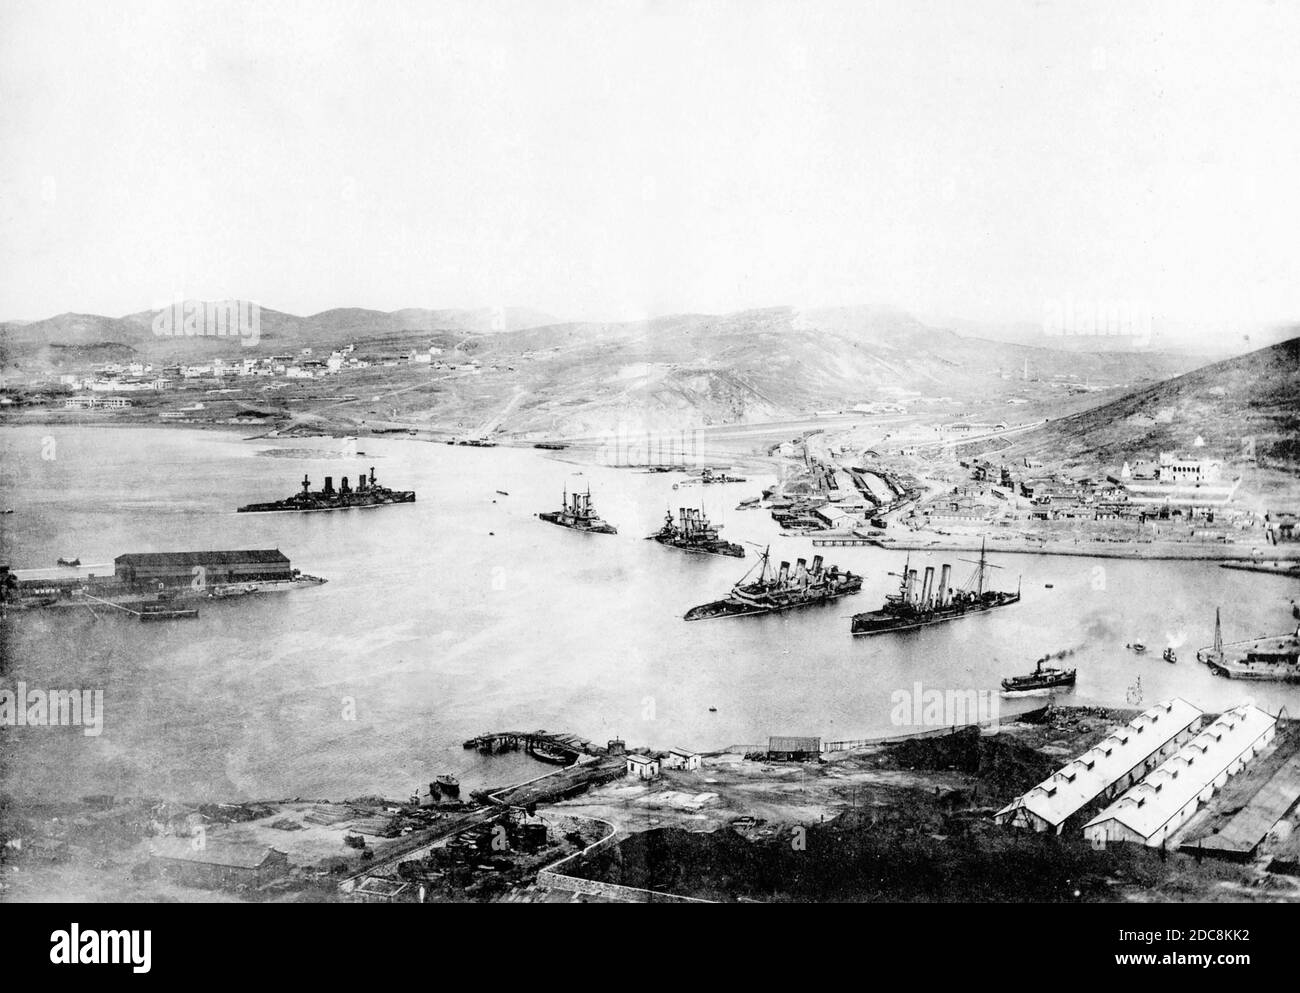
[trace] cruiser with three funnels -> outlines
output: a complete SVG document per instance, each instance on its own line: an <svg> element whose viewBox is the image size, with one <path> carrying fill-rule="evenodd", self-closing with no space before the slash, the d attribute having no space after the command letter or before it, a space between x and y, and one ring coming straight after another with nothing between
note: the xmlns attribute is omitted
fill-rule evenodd
<svg viewBox="0 0 1300 993"><path fill-rule="evenodd" d="M977 568L966 586L955 590L949 587L950 564L944 563L938 586L934 585L934 567L926 567L923 582L918 584L916 570L910 569L910 557L903 571L898 594L888 596L882 609L853 615L851 630L854 635L867 635L908 630L948 621L1020 602L1020 587L1014 592L985 590L984 575L987 568L1000 568L987 564L983 543Z"/></svg>
<svg viewBox="0 0 1300 993"><path fill-rule="evenodd" d="M691 608L683 617L688 621L730 616L740 616L771 613L828 602L843 596L857 593L861 590L863 578L848 571L841 573L836 565L823 568L821 555L814 556L812 567L808 568L804 559L798 558L795 569L791 571L789 562L782 562L775 575L770 568L769 550L765 549L757 565L758 575L752 582L745 582L754 573L753 568L734 586L729 597Z"/></svg>
<svg viewBox="0 0 1300 993"><path fill-rule="evenodd" d="M323 490L311 492L309 477L305 476L301 483L302 491L282 500L265 503L250 504L237 508L240 513L275 512L306 512L375 507L393 504L415 502L416 496L414 491L397 491L377 484L374 466L370 467L368 480L364 473L358 476L356 489L351 489L347 477L342 477L339 489L334 489L332 476L325 476Z"/></svg>

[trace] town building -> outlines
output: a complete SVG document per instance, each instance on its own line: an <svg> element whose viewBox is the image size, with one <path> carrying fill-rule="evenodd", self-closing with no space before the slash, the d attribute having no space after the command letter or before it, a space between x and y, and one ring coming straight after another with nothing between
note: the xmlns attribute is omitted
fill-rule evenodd
<svg viewBox="0 0 1300 993"><path fill-rule="evenodd" d="M1110 799L1134 785L1173 754L1197 732L1204 714L1196 707L1179 697L1151 707L1124 726L1113 729L1103 740L996 813L994 819L998 824L1060 834L1068 821L1096 801Z"/></svg>
<svg viewBox="0 0 1300 993"><path fill-rule="evenodd" d="M626 757L626 764L627 774L641 780L651 780L659 777L661 769L661 764L659 759L653 756L636 753L629 753Z"/></svg>
<svg viewBox="0 0 1300 993"><path fill-rule="evenodd" d="M690 771L700 768L701 762L701 757L699 753L679 748L673 748L663 757L662 764L664 768L679 769Z"/></svg>
<svg viewBox="0 0 1300 993"><path fill-rule="evenodd" d="M160 874L183 885L211 888L243 889L261 887L287 874L290 867L287 854L267 846L208 838L198 845L195 838L172 837L153 839L150 853L151 862Z"/></svg>
<svg viewBox="0 0 1300 993"><path fill-rule="evenodd" d="M819 758L821 753L821 739L817 737L783 736L770 736L767 757L772 760L797 761L813 761Z"/></svg>
<svg viewBox="0 0 1300 993"><path fill-rule="evenodd" d="M1251 704L1244 704L1225 713L1199 733L1141 781L1084 826L1083 835L1099 848L1110 842L1133 842L1159 848L1181 827L1233 776L1248 765L1274 738L1277 719Z"/></svg>

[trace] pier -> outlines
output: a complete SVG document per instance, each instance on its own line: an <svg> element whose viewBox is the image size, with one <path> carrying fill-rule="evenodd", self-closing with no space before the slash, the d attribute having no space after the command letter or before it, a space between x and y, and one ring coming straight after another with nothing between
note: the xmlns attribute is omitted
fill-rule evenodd
<svg viewBox="0 0 1300 993"><path fill-rule="evenodd" d="M539 731L501 731L484 733L462 743L465 749L475 749L485 754L497 754L522 748L530 755L539 760L555 764L572 765L582 755L597 757L604 756L607 750L595 745L587 739L568 733Z"/></svg>

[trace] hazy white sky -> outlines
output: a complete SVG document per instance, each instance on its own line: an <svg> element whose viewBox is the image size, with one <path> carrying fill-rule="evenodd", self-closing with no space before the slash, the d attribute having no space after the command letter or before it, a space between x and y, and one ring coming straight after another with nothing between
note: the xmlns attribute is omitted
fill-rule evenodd
<svg viewBox="0 0 1300 993"><path fill-rule="evenodd" d="M1300 317L1300 3L901 2L488 2L17 3L0 0L0 318L35 318L70 310L119 315L185 296L248 299L300 314L337 306L534 306L562 317L595 318L764 306L875 303L975 319L1040 321L1048 301L1136 301L1163 321L1262 322Z"/></svg>

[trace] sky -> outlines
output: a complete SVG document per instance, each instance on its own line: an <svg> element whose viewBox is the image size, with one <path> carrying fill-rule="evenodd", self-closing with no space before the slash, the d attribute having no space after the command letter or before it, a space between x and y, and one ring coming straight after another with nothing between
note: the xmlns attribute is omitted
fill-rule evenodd
<svg viewBox="0 0 1300 993"><path fill-rule="evenodd" d="M588 0L433 2L75 3L0 1L0 318L33 319L67 311L124 315L180 297L247 300L302 315L334 307L532 307L564 319L605 320L774 306L880 305L973 321L1042 323L1045 314L1130 305L1172 327L1264 324L1300 318L1300 3L1176 2L689 2Z"/></svg>

